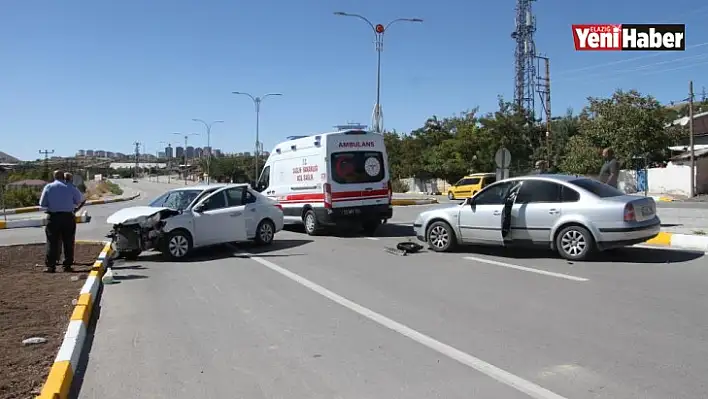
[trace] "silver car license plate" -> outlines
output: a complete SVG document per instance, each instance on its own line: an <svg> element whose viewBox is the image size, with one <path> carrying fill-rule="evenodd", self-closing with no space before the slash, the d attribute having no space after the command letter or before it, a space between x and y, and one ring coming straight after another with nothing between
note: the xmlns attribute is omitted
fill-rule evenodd
<svg viewBox="0 0 708 399"><path fill-rule="evenodd" d="M643 206L642 209L642 215L645 216L649 216L653 214L654 212L653 207L651 206Z"/></svg>

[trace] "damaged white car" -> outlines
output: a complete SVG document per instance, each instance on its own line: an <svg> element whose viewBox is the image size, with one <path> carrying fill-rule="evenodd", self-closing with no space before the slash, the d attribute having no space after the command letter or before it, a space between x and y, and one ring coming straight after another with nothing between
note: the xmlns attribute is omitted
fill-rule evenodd
<svg viewBox="0 0 708 399"><path fill-rule="evenodd" d="M266 245L271 244L275 234L283 228L283 213L280 204L250 188L248 184L217 184L205 186L189 186L171 190L154 200L149 205L125 208L108 217L106 222L113 226L110 236L117 257L121 257L130 260L136 259L142 251L155 250L162 252L168 259L177 260L185 257L191 250L195 248L234 242L254 241L259 244Z"/></svg>

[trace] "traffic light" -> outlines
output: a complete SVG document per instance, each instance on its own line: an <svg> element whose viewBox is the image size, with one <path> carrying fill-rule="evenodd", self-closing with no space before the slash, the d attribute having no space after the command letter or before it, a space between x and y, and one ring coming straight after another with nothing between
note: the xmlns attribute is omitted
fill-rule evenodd
<svg viewBox="0 0 708 399"><path fill-rule="evenodd" d="M384 33L385 29L384 25L378 24L375 26L375 29L376 33L380 34Z"/></svg>

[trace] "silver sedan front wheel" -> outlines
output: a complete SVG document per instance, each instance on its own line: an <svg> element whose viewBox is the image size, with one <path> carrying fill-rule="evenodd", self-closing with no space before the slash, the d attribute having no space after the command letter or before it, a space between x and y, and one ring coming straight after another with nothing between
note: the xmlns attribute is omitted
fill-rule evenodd
<svg viewBox="0 0 708 399"><path fill-rule="evenodd" d="M438 221L431 224L427 231L427 242L432 250L438 252L443 252L450 251L455 246L456 238L450 225L445 222Z"/></svg>

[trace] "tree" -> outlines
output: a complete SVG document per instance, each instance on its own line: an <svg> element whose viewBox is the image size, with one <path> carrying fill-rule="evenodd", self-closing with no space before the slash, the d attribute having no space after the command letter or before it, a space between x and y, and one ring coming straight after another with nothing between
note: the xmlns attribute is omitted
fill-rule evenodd
<svg viewBox="0 0 708 399"><path fill-rule="evenodd" d="M583 135L575 135L569 139L564 148L564 154L560 158L560 169L566 173L584 175L597 175L603 163L601 155L601 148L597 147L589 138Z"/></svg>
<svg viewBox="0 0 708 399"><path fill-rule="evenodd" d="M612 147L619 160L627 161L637 156L647 157L651 160L659 160L665 157L666 148L675 143L679 136L678 129L666 128L667 124L671 122L669 113L658 101L651 96L645 96L634 90L626 92L618 90L609 98L588 98L589 104L583 111L580 117L579 133L583 135L596 147Z"/></svg>

